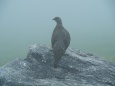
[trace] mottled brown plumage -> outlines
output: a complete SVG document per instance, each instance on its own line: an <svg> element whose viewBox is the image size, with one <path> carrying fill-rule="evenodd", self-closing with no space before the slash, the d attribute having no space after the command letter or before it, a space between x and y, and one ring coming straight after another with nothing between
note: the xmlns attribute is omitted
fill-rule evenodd
<svg viewBox="0 0 115 86"><path fill-rule="evenodd" d="M57 24L53 32L51 40L53 50L54 56L54 67L57 68L57 66L63 54L64 54L70 43L70 35L68 31L63 27L61 19L62 18L56 17L52 20L55 20Z"/></svg>

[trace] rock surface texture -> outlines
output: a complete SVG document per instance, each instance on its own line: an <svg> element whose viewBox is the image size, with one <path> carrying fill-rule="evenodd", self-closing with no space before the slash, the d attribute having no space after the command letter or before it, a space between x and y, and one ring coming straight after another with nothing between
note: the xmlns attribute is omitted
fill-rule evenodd
<svg viewBox="0 0 115 86"><path fill-rule="evenodd" d="M49 46L33 45L31 45L26 59L17 59L5 65L0 68L0 86L115 86L115 63L109 62L100 57L95 55L91 53L86 53L76 49L68 48L64 55L62 57L61 61L60 61L57 69L56 70L53 66L53 55L52 50Z"/></svg>

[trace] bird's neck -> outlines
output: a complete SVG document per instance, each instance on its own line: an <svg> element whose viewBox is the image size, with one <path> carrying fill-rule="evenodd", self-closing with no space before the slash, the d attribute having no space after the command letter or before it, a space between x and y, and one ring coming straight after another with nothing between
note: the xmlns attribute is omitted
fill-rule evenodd
<svg viewBox="0 0 115 86"><path fill-rule="evenodd" d="M59 26L62 26L62 22L60 21L61 22L57 22L58 27Z"/></svg>

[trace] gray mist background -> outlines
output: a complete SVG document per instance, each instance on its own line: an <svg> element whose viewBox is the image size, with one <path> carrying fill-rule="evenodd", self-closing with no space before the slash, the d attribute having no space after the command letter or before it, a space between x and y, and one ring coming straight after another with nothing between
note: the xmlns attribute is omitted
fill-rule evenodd
<svg viewBox="0 0 115 86"><path fill-rule="evenodd" d="M104 57L111 61L115 61L115 0L0 0L0 65L2 65L18 57L18 58L22 58L26 57L29 47L32 44L38 43L39 44L50 45L50 43L52 32L56 24L52 19L56 16L58 16L62 18L63 26L70 32L71 38L71 42L70 47L76 48L87 52L92 52L96 54Z"/></svg>

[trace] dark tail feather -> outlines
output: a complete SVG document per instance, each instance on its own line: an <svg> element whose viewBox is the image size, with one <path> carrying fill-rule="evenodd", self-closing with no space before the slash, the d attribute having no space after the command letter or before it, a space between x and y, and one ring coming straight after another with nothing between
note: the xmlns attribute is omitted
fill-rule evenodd
<svg viewBox="0 0 115 86"><path fill-rule="evenodd" d="M65 51L65 46L62 40L58 40L54 45L53 47L54 59L54 68L57 68L57 66L61 58Z"/></svg>
<svg viewBox="0 0 115 86"><path fill-rule="evenodd" d="M57 56L54 56L54 68L57 68L59 62L63 54L59 54L59 52Z"/></svg>

